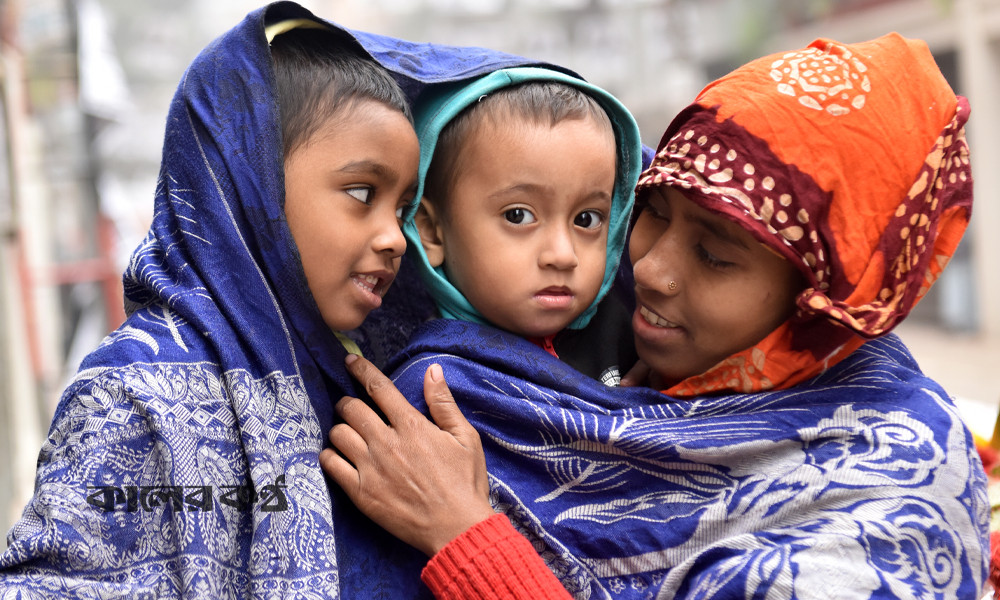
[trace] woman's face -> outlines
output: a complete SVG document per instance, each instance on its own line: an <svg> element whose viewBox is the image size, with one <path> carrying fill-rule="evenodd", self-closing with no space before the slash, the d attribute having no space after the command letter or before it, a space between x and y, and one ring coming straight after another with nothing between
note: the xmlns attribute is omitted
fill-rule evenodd
<svg viewBox="0 0 1000 600"><path fill-rule="evenodd" d="M653 386L663 390L688 377L702 373L724 359L757 343L787 319L793 311L795 297L805 286L802 276L791 263L756 240L740 226L693 203L676 189L661 187L646 192L647 205L642 210L632 234L629 249L635 275L637 308L632 318L638 356L653 370Z"/></svg>

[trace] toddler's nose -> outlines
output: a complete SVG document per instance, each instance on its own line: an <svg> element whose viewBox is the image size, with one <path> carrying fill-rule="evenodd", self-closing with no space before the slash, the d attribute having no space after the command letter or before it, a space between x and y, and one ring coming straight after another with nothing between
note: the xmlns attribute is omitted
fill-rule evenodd
<svg viewBox="0 0 1000 600"><path fill-rule="evenodd" d="M562 229L549 232L539 257L539 264L544 268L555 268L561 270L569 270L578 266L578 259L571 233Z"/></svg>

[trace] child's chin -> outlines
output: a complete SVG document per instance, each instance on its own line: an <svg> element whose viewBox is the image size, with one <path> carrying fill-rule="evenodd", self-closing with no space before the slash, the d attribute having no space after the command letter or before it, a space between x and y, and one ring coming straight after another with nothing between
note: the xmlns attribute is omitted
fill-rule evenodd
<svg viewBox="0 0 1000 600"><path fill-rule="evenodd" d="M569 322L558 326L552 326L547 324L543 328L537 325L523 328L518 335L528 338L547 338L553 336L566 328L569 324Z"/></svg>

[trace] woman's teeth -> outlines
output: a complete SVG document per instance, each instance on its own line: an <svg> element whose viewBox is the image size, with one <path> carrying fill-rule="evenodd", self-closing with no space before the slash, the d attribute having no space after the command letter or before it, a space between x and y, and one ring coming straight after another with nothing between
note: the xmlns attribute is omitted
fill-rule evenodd
<svg viewBox="0 0 1000 600"><path fill-rule="evenodd" d="M679 326L659 316L640 305L639 309L640 315L649 323L657 327L670 328L675 328Z"/></svg>

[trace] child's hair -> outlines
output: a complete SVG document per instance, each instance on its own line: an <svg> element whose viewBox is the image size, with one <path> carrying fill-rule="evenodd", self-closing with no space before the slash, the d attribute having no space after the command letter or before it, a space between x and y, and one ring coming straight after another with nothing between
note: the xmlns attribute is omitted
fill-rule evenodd
<svg viewBox="0 0 1000 600"><path fill-rule="evenodd" d="M509 120L538 125L554 126L563 121L591 119L614 138L614 130L606 112L595 99L579 88L559 82L543 81L530 81L497 90L483 97L463 111L446 125L439 136L425 182L425 197L439 204L446 198L461 162L462 151L469 136L485 123L499 124Z"/></svg>
<svg viewBox="0 0 1000 600"><path fill-rule="evenodd" d="M355 102L366 100L379 102L402 112L412 123L412 118L406 97L397 83L385 69L361 50L354 41L331 30L313 29L293 29L275 37L271 44L271 52L275 68L276 87L281 119L284 158L306 140L319 126Z"/></svg>

